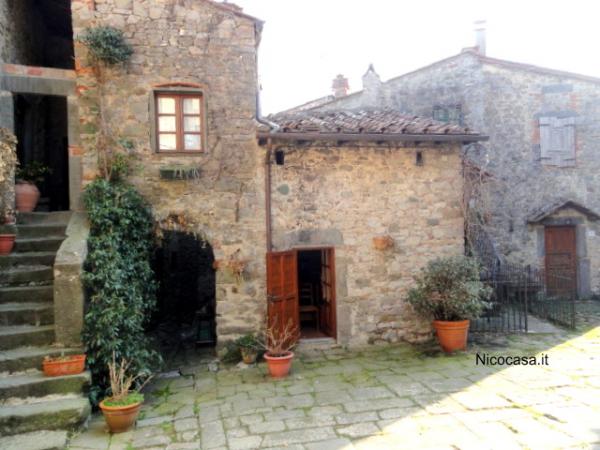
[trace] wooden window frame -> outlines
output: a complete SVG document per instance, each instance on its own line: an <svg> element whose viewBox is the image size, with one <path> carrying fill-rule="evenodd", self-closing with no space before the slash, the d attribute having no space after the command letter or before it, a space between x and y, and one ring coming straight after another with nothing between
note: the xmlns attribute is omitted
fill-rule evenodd
<svg viewBox="0 0 600 450"><path fill-rule="evenodd" d="M204 90L198 89L170 89L157 89L152 92L152 107L154 119L154 129L152 135L155 151L162 156L175 155L173 156L190 155L196 155L204 153L206 148L206 136L207 132L206 121L206 99ZM183 110L183 100L187 98L199 99L200 103L200 109L199 114L185 114ZM171 98L175 100L175 114L160 114L158 103L160 98ZM160 148L160 134L176 134L176 150L166 150ZM175 117L175 132L161 132L159 125L159 117ZM185 117L200 117L200 131L188 132L184 131L184 121ZM200 149L185 150L185 134L196 135L200 136Z"/></svg>

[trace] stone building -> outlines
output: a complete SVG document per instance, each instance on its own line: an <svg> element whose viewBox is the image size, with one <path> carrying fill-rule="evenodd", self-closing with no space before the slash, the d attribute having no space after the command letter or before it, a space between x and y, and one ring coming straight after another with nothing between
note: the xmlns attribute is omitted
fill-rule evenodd
<svg viewBox="0 0 600 450"><path fill-rule="evenodd" d="M600 145L597 140L600 129L600 79L596 78L492 58L485 55L485 40L479 29L478 47L464 49L461 53L382 83L372 65L363 76L363 90L344 96L319 99L310 111L324 111L373 107L392 109L476 129L489 136L489 142L470 145L465 148L466 156L491 176L491 181L486 183L487 195L485 228L495 243L500 256L512 262L540 267L568 275L581 298L600 291L600 228L597 220L600 204L597 192L600 185Z"/></svg>

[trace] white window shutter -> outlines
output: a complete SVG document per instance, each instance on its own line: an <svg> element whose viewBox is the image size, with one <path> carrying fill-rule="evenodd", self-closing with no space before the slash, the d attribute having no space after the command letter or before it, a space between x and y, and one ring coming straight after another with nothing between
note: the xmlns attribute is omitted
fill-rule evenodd
<svg viewBox="0 0 600 450"><path fill-rule="evenodd" d="M540 117L539 121L540 129L540 148L541 159L543 164L565 167L575 166L575 117L562 118L552 117Z"/></svg>
<svg viewBox="0 0 600 450"><path fill-rule="evenodd" d="M575 150L575 117L570 117L568 118L564 118L560 120L562 140L561 157L561 166L574 166L576 157Z"/></svg>
<svg viewBox="0 0 600 450"><path fill-rule="evenodd" d="M551 158L551 118L547 117L539 117L540 137L540 144L541 158L543 163L549 163Z"/></svg>

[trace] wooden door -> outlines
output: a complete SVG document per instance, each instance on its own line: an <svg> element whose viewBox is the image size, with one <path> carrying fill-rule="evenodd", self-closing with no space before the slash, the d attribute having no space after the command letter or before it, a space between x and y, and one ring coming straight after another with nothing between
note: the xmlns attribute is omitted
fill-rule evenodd
<svg viewBox="0 0 600 450"><path fill-rule="evenodd" d="M297 251L293 251L275 252L267 253L267 289L268 311L268 327L276 326L277 333L283 331L290 321L292 325L298 332L296 339L299 337L299 312L297 266Z"/></svg>
<svg viewBox="0 0 600 450"><path fill-rule="evenodd" d="M335 275L334 252L333 248L321 249L321 282L322 304L320 315L320 327L323 332L336 339L336 307L335 284Z"/></svg>
<svg viewBox="0 0 600 450"><path fill-rule="evenodd" d="M547 290L550 295L576 295L577 289L577 272L576 241L575 226L547 226L545 229L545 262Z"/></svg>

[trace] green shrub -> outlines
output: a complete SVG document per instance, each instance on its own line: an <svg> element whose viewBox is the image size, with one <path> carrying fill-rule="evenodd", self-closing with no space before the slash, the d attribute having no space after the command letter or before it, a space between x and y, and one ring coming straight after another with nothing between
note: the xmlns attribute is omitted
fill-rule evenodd
<svg viewBox="0 0 600 450"><path fill-rule="evenodd" d="M130 372L149 375L160 364L160 356L150 347L144 332L144 327L156 302L156 281L151 266L153 247L153 218L149 207L143 198L130 186L123 183L113 183L98 178L85 189L84 202L90 222L90 235L88 241L88 250L83 279L90 296L90 301L85 317L83 340L86 346L87 358L92 374L91 400L96 405L106 394L109 386L108 365L113 360L113 352L118 360L125 359L131 362Z"/></svg>
<svg viewBox="0 0 600 450"><path fill-rule="evenodd" d="M429 262L427 266L415 277L416 287L410 290L408 296L408 301L418 313L424 317L445 321L454 321L478 318L489 305L487 301L491 294L491 289L480 281L480 268L478 262L472 258L461 256L457 257L438 258Z"/></svg>
<svg viewBox="0 0 600 450"><path fill-rule="evenodd" d="M126 42L122 31L110 26L99 26L101 27L87 28L83 34L79 37L79 41L83 43L88 49L91 58L96 61L101 62L107 65L113 65L122 64L128 61L133 53L132 47Z"/></svg>

